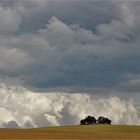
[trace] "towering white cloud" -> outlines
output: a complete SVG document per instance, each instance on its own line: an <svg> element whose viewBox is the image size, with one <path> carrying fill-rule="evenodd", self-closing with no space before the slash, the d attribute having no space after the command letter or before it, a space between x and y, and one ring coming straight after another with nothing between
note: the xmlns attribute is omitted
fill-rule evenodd
<svg viewBox="0 0 140 140"><path fill-rule="evenodd" d="M38 127L56 125L68 125L79 124L80 119L84 118L88 115L93 115L97 118L100 114L110 118L113 124L136 124L136 125L140 124L140 119L138 115L138 111L131 100L127 101L121 99L117 97L103 98L95 98L85 93L84 94L78 93L71 94L67 93L54 92L50 93L36 93L28 90L20 86L16 87L6 87L3 83L0 86L0 115L1 113L0 122L0 127Z"/></svg>

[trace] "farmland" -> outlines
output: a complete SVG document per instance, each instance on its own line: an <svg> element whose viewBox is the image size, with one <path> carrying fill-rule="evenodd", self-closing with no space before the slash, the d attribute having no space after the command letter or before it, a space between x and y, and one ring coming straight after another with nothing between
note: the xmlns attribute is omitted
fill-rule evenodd
<svg viewBox="0 0 140 140"><path fill-rule="evenodd" d="M1 128L0 131L0 139L19 140L36 140L57 139L83 139L102 140L140 140L140 126L136 126L118 125L77 125L75 126L60 126L43 128L25 129L13 129Z"/></svg>

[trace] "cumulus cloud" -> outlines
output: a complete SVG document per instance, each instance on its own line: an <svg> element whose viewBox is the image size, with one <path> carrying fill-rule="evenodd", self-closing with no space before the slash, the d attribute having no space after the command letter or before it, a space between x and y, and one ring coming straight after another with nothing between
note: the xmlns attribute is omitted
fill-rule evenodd
<svg viewBox="0 0 140 140"><path fill-rule="evenodd" d="M97 118L100 114L110 118L113 124L136 124L136 125L140 124L140 119L138 115L138 110L134 105L132 100L126 101L121 99L117 97L103 98L95 98L88 94L84 93L85 94L78 93L72 94L59 92L45 93L37 93L26 89L20 86L14 87L16 86L8 87L1 83L0 88L0 115L1 113L0 122L0 127L20 127L24 128L33 127L38 127L56 125L68 125L79 124L80 119L84 118L88 115L93 115Z"/></svg>

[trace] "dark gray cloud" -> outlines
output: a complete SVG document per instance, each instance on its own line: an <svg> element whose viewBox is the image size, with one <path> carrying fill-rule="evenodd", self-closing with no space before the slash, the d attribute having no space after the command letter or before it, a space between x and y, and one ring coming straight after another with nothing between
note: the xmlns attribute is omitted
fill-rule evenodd
<svg viewBox="0 0 140 140"><path fill-rule="evenodd" d="M139 14L140 12L139 7L140 3L136 1L132 2L128 1L86 1L17 1L12 1L0 2L0 78L2 82L10 79L10 84L12 79L22 81L24 86L26 86L40 90L44 89L47 90L67 90L74 91L78 90L83 91L84 90L94 91L94 89L118 90L127 91L127 92L132 91L136 92L139 91L139 61L140 57L139 40L140 36L139 27Z"/></svg>
<svg viewBox="0 0 140 140"><path fill-rule="evenodd" d="M107 1L109 2L97 1L73 1L67 0L69 1L63 1L59 0L53 1L44 0L40 1L31 1L33 0L26 1L22 1L15 0L11 1L1 2L4 7L10 7L16 9L20 14L22 17L22 21L20 25L20 29L27 32L30 31L36 30L36 29L44 27L44 23L47 23L49 19L53 16L54 16L65 22L69 24L78 24L83 27L90 28L94 30L96 25L100 23L109 23L113 18L117 19L120 18L118 14L118 10L114 4L114 3ZM114 12L109 12L112 11Z"/></svg>

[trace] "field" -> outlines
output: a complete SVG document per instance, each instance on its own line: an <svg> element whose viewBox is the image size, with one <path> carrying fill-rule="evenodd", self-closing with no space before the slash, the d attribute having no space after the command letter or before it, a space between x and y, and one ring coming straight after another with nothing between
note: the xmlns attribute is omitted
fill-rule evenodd
<svg viewBox="0 0 140 140"><path fill-rule="evenodd" d="M56 139L70 139L77 139L81 140L83 139L90 140L88 139L95 140L140 140L140 126L135 126L117 125L88 125L82 126L78 125L76 126L64 126L52 127L44 128L26 129L0 129L0 139L5 140L3 139L16 140L37 140Z"/></svg>

